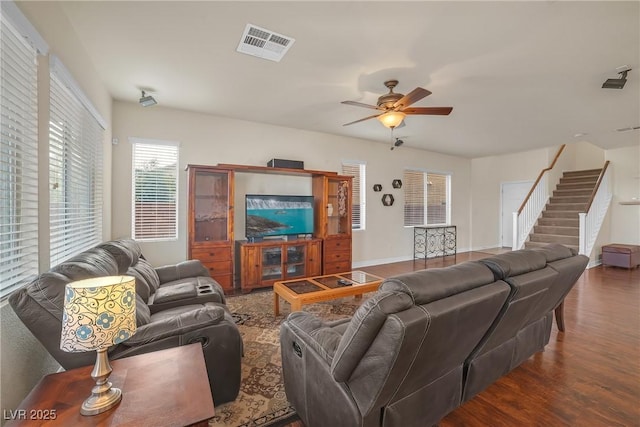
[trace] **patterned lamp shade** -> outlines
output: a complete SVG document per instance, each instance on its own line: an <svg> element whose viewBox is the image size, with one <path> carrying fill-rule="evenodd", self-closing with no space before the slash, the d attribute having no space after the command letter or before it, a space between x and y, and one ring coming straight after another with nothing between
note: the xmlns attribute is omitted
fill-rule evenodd
<svg viewBox="0 0 640 427"><path fill-rule="evenodd" d="M103 349L122 342L131 337L136 332L135 279L130 276L110 276L87 279L66 284L60 348L68 352L84 352Z"/></svg>

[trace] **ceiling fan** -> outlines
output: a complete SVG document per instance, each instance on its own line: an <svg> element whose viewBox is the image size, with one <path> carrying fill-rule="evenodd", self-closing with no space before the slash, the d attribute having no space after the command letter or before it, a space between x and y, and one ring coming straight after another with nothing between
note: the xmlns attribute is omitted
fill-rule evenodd
<svg viewBox="0 0 640 427"><path fill-rule="evenodd" d="M357 120L344 124L346 126L374 118L378 118L384 126L393 129L401 124L406 115L449 115L453 108L451 107L415 107L409 108L412 104L432 93L424 88L418 87L406 95L392 91L398 85L398 80L388 80L383 83L389 89L389 93L383 95L378 98L377 106L362 103L354 101L342 101L342 104L351 105L373 109L381 111L379 113Z"/></svg>

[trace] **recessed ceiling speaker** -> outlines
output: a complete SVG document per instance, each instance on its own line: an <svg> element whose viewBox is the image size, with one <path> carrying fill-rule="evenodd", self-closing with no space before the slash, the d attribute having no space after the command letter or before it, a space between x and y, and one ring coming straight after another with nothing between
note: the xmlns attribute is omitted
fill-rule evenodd
<svg viewBox="0 0 640 427"><path fill-rule="evenodd" d="M631 71L631 68L627 66L623 66L616 69L621 77L616 79L608 79L603 83L602 88L613 89L622 89L626 83L627 79L626 79L628 71Z"/></svg>

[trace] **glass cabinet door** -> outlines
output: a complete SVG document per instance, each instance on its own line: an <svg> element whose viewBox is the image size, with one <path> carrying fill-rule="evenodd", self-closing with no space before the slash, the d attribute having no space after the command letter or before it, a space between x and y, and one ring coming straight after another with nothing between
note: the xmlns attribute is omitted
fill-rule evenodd
<svg viewBox="0 0 640 427"><path fill-rule="evenodd" d="M262 280L265 281L282 279L283 275L282 266L282 248L279 247L262 248Z"/></svg>
<svg viewBox="0 0 640 427"><path fill-rule="evenodd" d="M328 178L327 189L327 206L325 207L327 211L327 235L345 235L350 234L351 228L351 214L350 209L351 203L350 196L349 180L334 178Z"/></svg>
<svg viewBox="0 0 640 427"><path fill-rule="evenodd" d="M293 246L287 246L287 260L286 277L289 278L304 277L305 275L306 258L305 253L305 245L297 245Z"/></svg>
<svg viewBox="0 0 640 427"><path fill-rule="evenodd" d="M194 240L197 242L210 241L225 241L229 240L229 178L228 172L200 171L195 172L194 193L194 219L195 223L194 232Z"/></svg>

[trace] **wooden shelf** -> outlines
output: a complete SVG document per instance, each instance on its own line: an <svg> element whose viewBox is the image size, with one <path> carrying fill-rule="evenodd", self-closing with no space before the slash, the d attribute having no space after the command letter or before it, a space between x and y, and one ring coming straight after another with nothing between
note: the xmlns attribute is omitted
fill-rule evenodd
<svg viewBox="0 0 640 427"><path fill-rule="evenodd" d="M330 175L328 176L338 175L337 172L322 171L303 169L277 168L272 167L247 165L225 164L218 164L217 167L232 170L238 172L257 173L261 173L285 175L302 175L306 176L321 175Z"/></svg>

